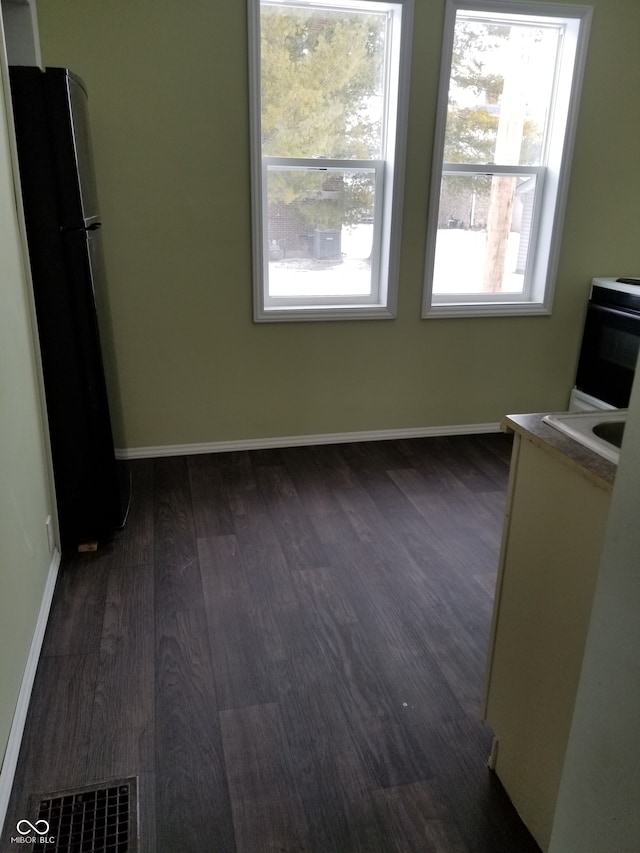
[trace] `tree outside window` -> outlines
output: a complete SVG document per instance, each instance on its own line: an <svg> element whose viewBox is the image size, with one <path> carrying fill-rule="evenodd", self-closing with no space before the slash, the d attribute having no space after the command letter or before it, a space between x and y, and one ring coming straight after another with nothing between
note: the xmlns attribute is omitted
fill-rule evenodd
<svg viewBox="0 0 640 853"><path fill-rule="evenodd" d="M464 313L471 305L484 305L484 313L502 313L498 305L529 305L537 311L550 305L549 276L561 220L564 189L568 177L569 155L575 123L575 109L586 45L589 10L556 4L527 4L526 14L518 3L501 0L493 2L448 0L441 96L435 151L425 286L425 315Z"/></svg>
<svg viewBox="0 0 640 853"><path fill-rule="evenodd" d="M405 0L392 3L385 0L338 0L326 6L304 0L249 0L259 11L259 189L254 179L254 195L261 195L258 228L254 228L254 240L261 243L259 319L282 310L310 307L367 306L388 310L393 257L389 250L392 228L391 208L385 196L398 208L399 173L394 167L399 126L398 95L402 10L411 4Z"/></svg>

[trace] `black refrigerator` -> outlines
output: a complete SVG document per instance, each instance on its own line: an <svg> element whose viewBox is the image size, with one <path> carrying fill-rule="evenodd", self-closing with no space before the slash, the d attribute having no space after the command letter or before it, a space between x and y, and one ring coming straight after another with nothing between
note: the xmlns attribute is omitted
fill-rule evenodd
<svg viewBox="0 0 640 853"><path fill-rule="evenodd" d="M102 351L100 306L104 299L105 277L101 246L101 226L90 142L87 91L81 79L65 68L10 67L10 81L22 193L40 346L62 553L76 550L81 544L101 540L125 524L130 492L125 463L116 461ZM111 395L118 391L112 383Z"/></svg>

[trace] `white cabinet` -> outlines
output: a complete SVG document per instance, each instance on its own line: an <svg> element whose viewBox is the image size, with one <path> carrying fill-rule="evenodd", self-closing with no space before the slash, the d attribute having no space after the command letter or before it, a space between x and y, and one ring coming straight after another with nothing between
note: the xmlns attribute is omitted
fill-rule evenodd
<svg viewBox="0 0 640 853"><path fill-rule="evenodd" d="M557 452L550 452L541 444L516 431L514 443L499 573L498 577L485 694L485 715L497 738L495 770L514 805L542 849L547 850L579 678L610 499L610 486L584 474L578 466L565 464Z"/></svg>

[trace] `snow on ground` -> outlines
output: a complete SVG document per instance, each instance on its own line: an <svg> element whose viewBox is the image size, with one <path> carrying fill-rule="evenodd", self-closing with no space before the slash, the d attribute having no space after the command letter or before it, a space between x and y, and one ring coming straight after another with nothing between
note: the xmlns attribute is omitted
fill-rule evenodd
<svg viewBox="0 0 640 853"><path fill-rule="evenodd" d="M457 229L438 229L433 292L439 294L480 293L482 289L487 235L485 231L468 231ZM509 237L505 268L509 270L515 270L520 237L518 233L512 232ZM524 275L513 272L504 277L502 291L512 293L522 292Z"/></svg>
<svg viewBox="0 0 640 853"><path fill-rule="evenodd" d="M316 260L312 258L288 258L269 262L269 294L273 297L355 296L368 294L370 290L371 269L369 260L374 226L367 224L342 229L342 260ZM438 234L433 292L438 294L447 293L481 293L487 232L452 229L439 229ZM515 269L520 234L511 233L507 255L507 269ZM522 292L523 276L514 272L505 277L503 292Z"/></svg>
<svg viewBox="0 0 640 853"><path fill-rule="evenodd" d="M373 229L373 225L359 225L342 229L341 242L342 260L316 260L312 258L287 258L269 263L269 295L275 297L298 296L302 297L327 296L367 295L371 288L371 267L368 259L371 252Z"/></svg>

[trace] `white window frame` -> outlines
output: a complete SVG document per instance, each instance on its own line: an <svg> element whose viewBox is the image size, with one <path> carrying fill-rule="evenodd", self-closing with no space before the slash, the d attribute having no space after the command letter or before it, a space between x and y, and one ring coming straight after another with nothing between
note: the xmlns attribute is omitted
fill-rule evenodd
<svg viewBox="0 0 640 853"><path fill-rule="evenodd" d="M447 0L429 203L422 318L550 314L553 300L580 99L593 7L565 4L511 0ZM543 167L451 164L444 163L445 135L456 16L459 10L490 19L492 15L504 16L516 23L525 15L528 22L538 20L542 24L561 24L565 27L559 57ZM481 174L536 175L536 194L529 250L522 293L437 294L432 292L436 246L441 180L443 174Z"/></svg>
<svg viewBox="0 0 640 853"><path fill-rule="evenodd" d="M292 307L300 309L319 307L334 309L341 306L349 310L355 306L365 306L378 305L384 297L381 288L380 261L382 242L382 217L380 209L384 195L384 180L385 164L383 160L344 160L323 158L320 162L316 159L263 156L262 161L262 222L266 222L268 213L267 180L269 170L274 169L331 172L370 170L375 174L375 200L371 279L372 283L372 291L370 295L343 297L270 297L267 292L267 270L264 270L264 303L266 310ZM263 258L267 258L268 248L268 236L266 227L263 231Z"/></svg>
<svg viewBox="0 0 640 853"><path fill-rule="evenodd" d="M388 47L388 74L385 83L388 108L383 133L383 151L381 160L344 160L262 156L261 112L260 91L261 87L260 0L248 0L252 209L253 267L253 314L255 322L327 320L394 319L396 314L407 127L413 0L269 0L262 0L270 5L331 8L337 10L387 11L392 15ZM372 169L375 174L374 245L372 253L372 293L364 297L312 297L268 297L268 269L267 199L266 186L268 169L286 169L337 170Z"/></svg>

